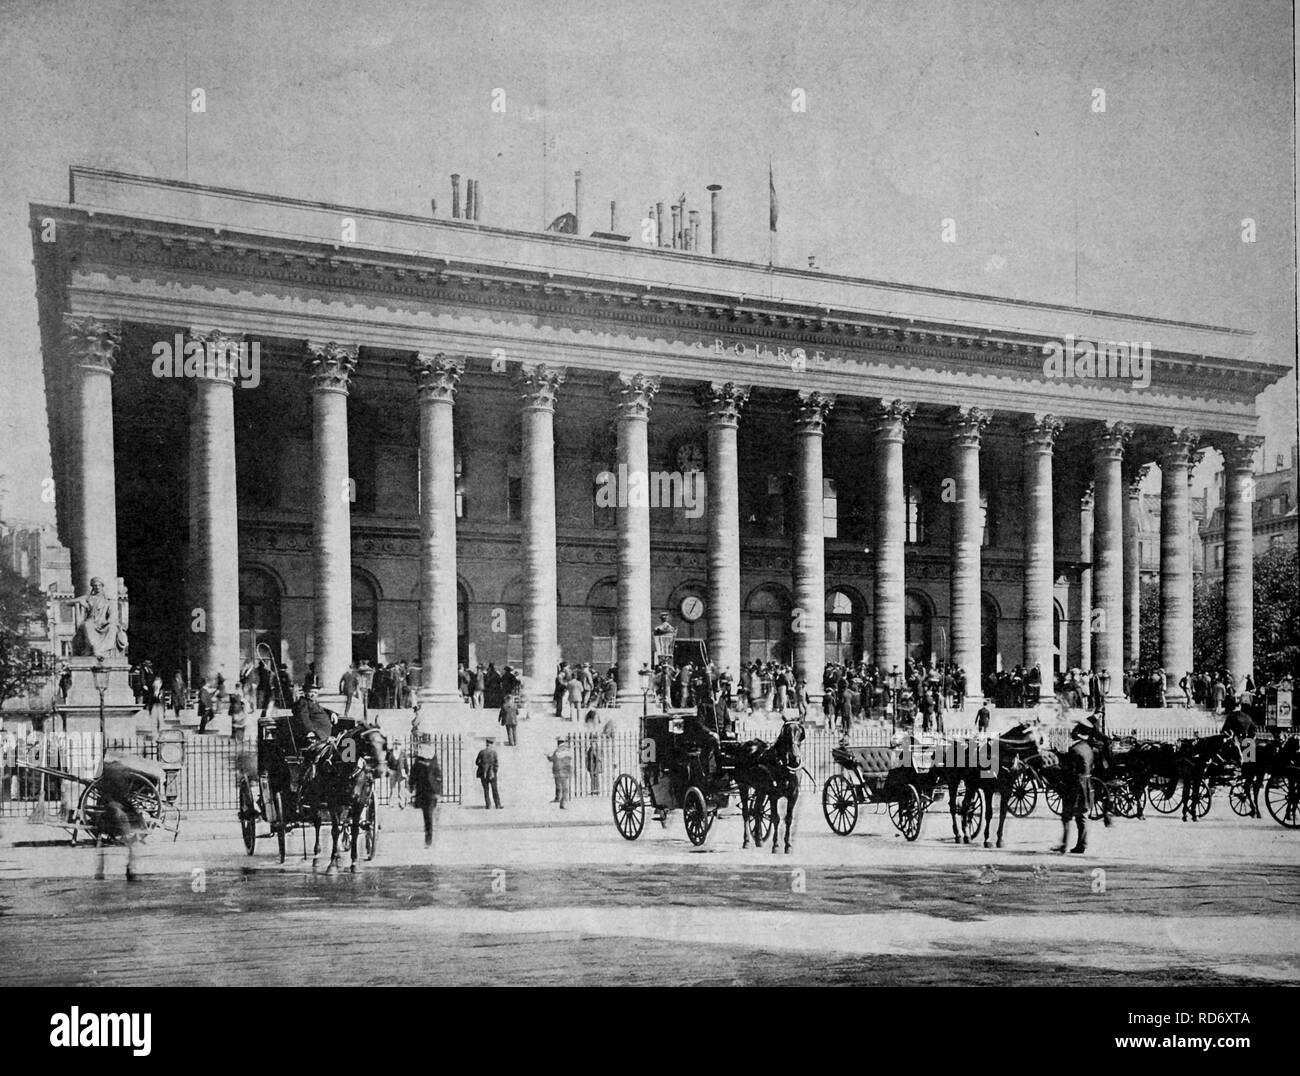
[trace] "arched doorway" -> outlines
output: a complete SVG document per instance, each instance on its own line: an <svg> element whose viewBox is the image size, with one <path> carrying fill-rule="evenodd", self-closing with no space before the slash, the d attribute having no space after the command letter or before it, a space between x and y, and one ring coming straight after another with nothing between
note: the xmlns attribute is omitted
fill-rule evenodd
<svg viewBox="0 0 1300 1076"><path fill-rule="evenodd" d="M260 568L250 567L239 570L240 628L240 650L244 659L253 659L258 644L264 643L268 646L275 661L281 661L281 595L278 583L270 573Z"/></svg>
<svg viewBox="0 0 1300 1076"><path fill-rule="evenodd" d="M758 589L750 595L746 608L746 661L790 661L790 604L774 587L766 586Z"/></svg>
<svg viewBox="0 0 1300 1076"><path fill-rule="evenodd" d="M929 662L932 651L932 608L928 598L918 592L908 591L905 597L905 623L906 657L914 662L925 664Z"/></svg>
<svg viewBox="0 0 1300 1076"><path fill-rule="evenodd" d="M358 663L365 661L373 667L378 663L378 594L375 586L367 575L353 571L352 579L352 661Z"/></svg>
<svg viewBox="0 0 1300 1076"><path fill-rule="evenodd" d="M995 601L985 593L981 600L981 667L984 675L1001 670L1000 653L998 645L998 624L1000 617L1000 611Z"/></svg>
<svg viewBox="0 0 1300 1076"><path fill-rule="evenodd" d="M863 648L863 619L860 605L849 592L841 588L836 588L827 593L825 609L825 648L827 661L844 665L851 665L862 659Z"/></svg>

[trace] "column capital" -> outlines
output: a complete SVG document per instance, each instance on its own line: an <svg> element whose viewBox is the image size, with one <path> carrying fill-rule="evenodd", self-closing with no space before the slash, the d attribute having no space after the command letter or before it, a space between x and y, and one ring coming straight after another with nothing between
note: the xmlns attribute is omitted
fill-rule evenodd
<svg viewBox="0 0 1300 1076"><path fill-rule="evenodd" d="M1090 512L1094 509L1095 503L1095 484L1089 481L1081 494L1080 503L1081 510Z"/></svg>
<svg viewBox="0 0 1300 1076"><path fill-rule="evenodd" d="M656 376L637 373L619 374L610 384L610 390L614 398L620 417L648 419L651 410L653 399L660 387L660 379Z"/></svg>
<svg viewBox="0 0 1300 1076"><path fill-rule="evenodd" d="M113 374L121 342L121 326L119 321L99 318L92 315L75 315L66 312L62 317L62 335L66 353L79 367Z"/></svg>
<svg viewBox="0 0 1300 1076"><path fill-rule="evenodd" d="M992 419L991 413L978 407L964 406L953 409L947 417L952 443L962 446L978 448L982 432Z"/></svg>
<svg viewBox="0 0 1300 1076"><path fill-rule="evenodd" d="M417 392L421 399L453 402L458 383L465 370L465 362L463 358L439 352L421 352L414 354L409 366L410 373L416 383Z"/></svg>
<svg viewBox="0 0 1300 1076"><path fill-rule="evenodd" d="M707 412L709 423L714 426L737 427L742 409L747 402L751 391L750 386L731 382L720 382L716 381L700 386L697 391L697 401Z"/></svg>
<svg viewBox="0 0 1300 1076"><path fill-rule="evenodd" d="M824 432L826 420L835 403L835 395L813 390L801 390L797 395L797 413L795 417L796 429L800 432L819 435Z"/></svg>
<svg viewBox="0 0 1300 1076"><path fill-rule="evenodd" d="M1175 466L1196 466L1204 452L1201 433L1193 428L1170 428L1161 439L1159 461L1162 467Z"/></svg>
<svg viewBox="0 0 1300 1076"><path fill-rule="evenodd" d="M1098 430L1094 446L1094 457L1100 460L1108 460L1113 461L1122 460L1125 446L1133 436L1134 428L1130 424L1114 421L1106 421Z"/></svg>
<svg viewBox="0 0 1300 1076"><path fill-rule="evenodd" d="M545 363L523 363L516 378L516 387L526 410L554 412L558 388L566 379L566 369Z"/></svg>
<svg viewBox="0 0 1300 1076"><path fill-rule="evenodd" d="M879 440L903 442L906 425L914 415L916 407L914 403L897 399L881 399L873 410L874 432Z"/></svg>
<svg viewBox="0 0 1300 1076"><path fill-rule="evenodd" d="M304 363L304 368L312 380L312 392L334 392L347 395L350 377L355 370L358 351L357 347L331 342L307 341L307 357Z"/></svg>
<svg viewBox="0 0 1300 1076"><path fill-rule="evenodd" d="M1264 437L1249 435L1222 439L1215 444L1223 457L1225 470L1249 473L1253 472L1255 454L1264 442Z"/></svg>
<svg viewBox="0 0 1300 1076"><path fill-rule="evenodd" d="M1127 476L1127 497L1132 498L1139 498L1141 494L1141 487L1152 466L1149 462L1134 468Z"/></svg>
<svg viewBox="0 0 1300 1076"><path fill-rule="evenodd" d="M1023 443L1026 448L1034 448L1044 451L1051 451L1057 437L1064 427L1064 421L1051 413L1034 413L1024 419L1021 429Z"/></svg>
<svg viewBox="0 0 1300 1076"><path fill-rule="evenodd" d="M203 348L203 360L198 375L199 379L232 386L239 371L239 352L244 343L244 335L240 333L229 333L217 328L200 329L191 327L186 334L187 345L195 342Z"/></svg>

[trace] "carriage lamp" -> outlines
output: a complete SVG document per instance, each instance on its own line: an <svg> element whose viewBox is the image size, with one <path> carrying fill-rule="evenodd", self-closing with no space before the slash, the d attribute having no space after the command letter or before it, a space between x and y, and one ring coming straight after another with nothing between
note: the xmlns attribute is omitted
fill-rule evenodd
<svg viewBox="0 0 1300 1076"><path fill-rule="evenodd" d="M107 746L105 710L105 695L109 685L109 671L104 662L104 657L100 656L97 665L93 666L91 670L94 686L99 695L99 719L101 740L106 750Z"/></svg>

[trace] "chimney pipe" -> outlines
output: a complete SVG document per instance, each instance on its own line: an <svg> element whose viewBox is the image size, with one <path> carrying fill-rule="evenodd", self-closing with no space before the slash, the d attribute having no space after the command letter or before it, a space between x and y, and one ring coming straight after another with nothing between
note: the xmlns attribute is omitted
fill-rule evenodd
<svg viewBox="0 0 1300 1076"><path fill-rule="evenodd" d="M451 173L452 193L452 219L460 219L460 174Z"/></svg>
<svg viewBox="0 0 1300 1076"><path fill-rule="evenodd" d="M656 202L657 239L659 247L664 247L668 245L665 241L665 231L664 202Z"/></svg>
<svg viewBox="0 0 1300 1076"><path fill-rule="evenodd" d="M436 217L437 211L437 203L436 199L431 199L431 216Z"/></svg>
<svg viewBox="0 0 1300 1076"><path fill-rule="evenodd" d="M689 249L698 253L699 248L700 230L700 210L691 209L689 213L690 224L689 231Z"/></svg>
<svg viewBox="0 0 1300 1076"><path fill-rule="evenodd" d="M574 210L575 224L575 234L582 235L582 179L580 170L575 170L574 176L575 194Z"/></svg>
<svg viewBox="0 0 1300 1076"><path fill-rule="evenodd" d="M671 207L671 244L673 249L678 249L680 242L680 224L681 206L674 203Z"/></svg>
<svg viewBox="0 0 1300 1076"><path fill-rule="evenodd" d="M476 222L480 219L481 205L481 196L480 181L474 180L474 209L473 218Z"/></svg>
<svg viewBox="0 0 1300 1076"><path fill-rule="evenodd" d="M611 234L617 234L616 221L616 202L611 199L610 206L610 230Z"/></svg>
<svg viewBox="0 0 1300 1076"><path fill-rule="evenodd" d="M711 254L716 256L721 254L720 245L720 198L721 184L708 185L707 189L711 194Z"/></svg>
<svg viewBox="0 0 1300 1076"><path fill-rule="evenodd" d="M472 220L474 216L474 204L475 180L467 178L465 181L465 197L463 213L463 218L467 220Z"/></svg>

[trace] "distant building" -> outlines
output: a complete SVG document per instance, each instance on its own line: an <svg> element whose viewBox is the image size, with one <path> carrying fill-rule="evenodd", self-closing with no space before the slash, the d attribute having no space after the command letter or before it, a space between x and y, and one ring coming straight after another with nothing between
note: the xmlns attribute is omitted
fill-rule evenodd
<svg viewBox="0 0 1300 1076"><path fill-rule="evenodd" d="M59 542L54 524L17 523L11 524L0 522L0 558L18 574L47 596L44 616L29 621L26 639L29 650L41 654L40 663L53 665L54 661L69 655L74 627L72 607L59 601L73 596L70 550Z"/></svg>
<svg viewBox="0 0 1300 1076"><path fill-rule="evenodd" d="M1289 467L1280 452L1274 457L1272 470L1256 471L1254 475L1252 519L1253 550L1256 555L1281 544L1294 549L1298 541L1297 493L1297 444L1290 447ZM1224 515L1222 491L1218 488L1218 504L1201 530L1202 559L1210 572L1217 573L1222 571L1224 555ZM1222 472L1216 478L1217 487L1222 486Z"/></svg>

